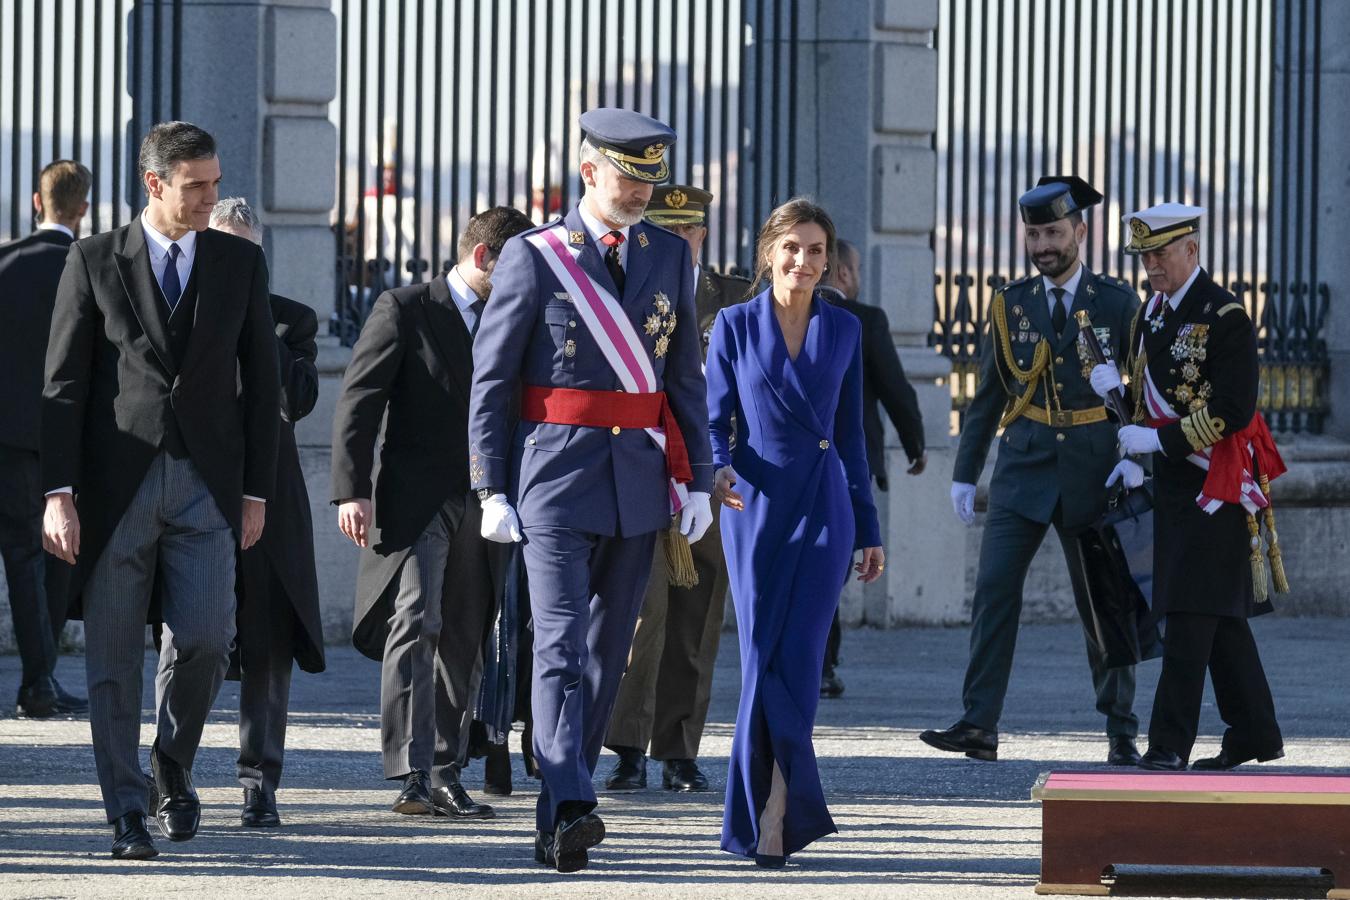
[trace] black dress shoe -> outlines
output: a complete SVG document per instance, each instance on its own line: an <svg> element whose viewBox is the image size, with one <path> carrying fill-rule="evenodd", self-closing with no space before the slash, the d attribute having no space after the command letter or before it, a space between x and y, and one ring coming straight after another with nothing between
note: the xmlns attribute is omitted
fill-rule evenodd
<svg viewBox="0 0 1350 900"><path fill-rule="evenodd" d="M155 858L158 854L145 822L145 814L137 811L125 814L114 821L114 840L111 847L111 855L114 859L137 860L146 860Z"/></svg>
<svg viewBox="0 0 1350 900"><path fill-rule="evenodd" d="M484 793L496 796L510 796L513 791L511 762L508 746L504 743L489 745L484 756Z"/></svg>
<svg viewBox="0 0 1350 900"><path fill-rule="evenodd" d="M631 748L613 748L618 755L618 760L605 782L606 790L613 792L633 792L647 788L646 757L641 751Z"/></svg>
<svg viewBox="0 0 1350 900"><path fill-rule="evenodd" d="M196 835L200 822L200 802L192 783L190 772L160 751L157 738L151 750L151 769L153 784L151 809L164 836L171 841L177 842L189 840Z"/></svg>
<svg viewBox="0 0 1350 900"><path fill-rule="evenodd" d="M1165 748L1151 746L1147 752L1143 755L1137 765L1141 769L1157 771L1184 771L1187 767L1187 761L1175 752Z"/></svg>
<svg viewBox="0 0 1350 900"><path fill-rule="evenodd" d="M243 827L252 828L266 828L277 827L281 825L277 809L274 794L265 790L246 788L243 792L243 806L241 814L241 823Z"/></svg>
<svg viewBox="0 0 1350 900"><path fill-rule="evenodd" d="M947 730L926 730L919 735L920 739L932 747L948 752L964 753L971 758L987 761L995 761L997 757L998 735L996 731L981 729L964 721L960 721Z"/></svg>
<svg viewBox="0 0 1350 900"><path fill-rule="evenodd" d="M87 699L71 694L64 689L56 679L52 676L51 681L54 687L57 699L57 712L61 714L82 714L88 712L89 705Z"/></svg>
<svg viewBox="0 0 1350 900"><path fill-rule="evenodd" d="M46 718L59 713L59 699L53 679L44 675L31 683L20 687L16 702L16 716L23 718Z"/></svg>
<svg viewBox="0 0 1350 900"><path fill-rule="evenodd" d="M1118 735L1110 738L1110 745L1106 762L1111 766L1137 766L1141 758L1136 746L1134 738L1128 736Z"/></svg>
<svg viewBox="0 0 1350 900"><path fill-rule="evenodd" d="M1191 765L1192 770L1211 771L1224 771L1232 769L1244 763L1253 761L1262 762L1267 762L1283 758L1285 754L1282 747L1267 754L1263 754L1239 756L1230 754L1226 748L1220 750L1219 754L1213 757L1195 760Z"/></svg>
<svg viewBox="0 0 1350 900"><path fill-rule="evenodd" d="M662 783L664 789L679 792L703 792L709 790L709 781L705 774L701 772L694 759L674 759L663 762Z"/></svg>
<svg viewBox="0 0 1350 900"><path fill-rule="evenodd" d="M588 860L586 851L602 842L605 836L604 823L598 815L590 812L572 815L563 815L559 820L553 838L552 846L555 868L560 872L575 871L585 866Z"/></svg>
<svg viewBox="0 0 1350 900"><path fill-rule="evenodd" d="M413 770L405 777L404 788L392 806L394 812L407 815L436 815L436 808L431 798L427 772L419 770Z"/></svg>
<svg viewBox="0 0 1350 900"><path fill-rule="evenodd" d="M820 693L821 698L831 699L840 697L844 693L845 687L844 683L837 673L834 668L825 668L822 674Z"/></svg>
<svg viewBox="0 0 1350 900"><path fill-rule="evenodd" d="M496 815L490 805L474 802L460 783L455 783L444 787L433 788L430 793L431 800L438 814L447 817L459 819L490 819Z"/></svg>
<svg viewBox="0 0 1350 900"><path fill-rule="evenodd" d="M554 848L554 835L543 831L537 831L535 842L535 862L554 868L561 873L575 872L585 868L588 864L588 855L586 850L575 851L561 858L557 857Z"/></svg>
<svg viewBox="0 0 1350 900"><path fill-rule="evenodd" d="M781 855L769 855L756 852L754 855L754 860L757 866L765 868L776 869L784 868L788 857Z"/></svg>

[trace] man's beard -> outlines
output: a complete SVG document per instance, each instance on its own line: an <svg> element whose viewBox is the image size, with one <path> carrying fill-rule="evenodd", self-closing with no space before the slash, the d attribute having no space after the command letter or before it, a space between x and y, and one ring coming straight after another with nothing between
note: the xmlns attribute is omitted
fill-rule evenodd
<svg viewBox="0 0 1350 900"><path fill-rule="evenodd" d="M634 211L626 209L618 205L601 200L598 204L605 219L612 224L622 227L629 227L641 221L645 212L645 208Z"/></svg>
<svg viewBox="0 0 1350 900"><path fill-rule="evenodd" d="M1056 252L1052 260L1044 261L1037 257L1033 257L1033 262L1042 274L1053 279L1067 272L1077 260L1076 254L1071 251Z"/></svg>

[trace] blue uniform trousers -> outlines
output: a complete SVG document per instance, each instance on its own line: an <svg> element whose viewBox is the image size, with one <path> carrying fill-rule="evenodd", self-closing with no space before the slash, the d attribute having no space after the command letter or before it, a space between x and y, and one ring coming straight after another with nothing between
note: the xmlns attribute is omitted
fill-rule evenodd
<svg viewBox="0 0 1350 900"><path fill-rule="evenodd" d="M562 526L525 526L523 556L528 575L534 627L534 659L532 681L533 744L542 779L536 814L539 831L554 832L559 804L571 801L594 807L596 797L592 780L626 663L655 551L656 531L629 537L602 536Z"/></svg>

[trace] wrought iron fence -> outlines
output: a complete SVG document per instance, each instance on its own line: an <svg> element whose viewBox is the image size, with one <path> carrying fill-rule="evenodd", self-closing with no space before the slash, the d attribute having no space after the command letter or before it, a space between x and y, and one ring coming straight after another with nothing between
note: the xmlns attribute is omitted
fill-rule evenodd
<svg viewBox="0 0 1350 900"><path fill-rule="evenodd" d="M347 344L353 341L376 294L388 285L425 280L449 267L460 228L471 214L496 204L516 205L539 222L567 209L579 195L577 116L596 106L627 106L669 122L680 135L670 154L674 180L702 185L716 194L703 261L716 267L747 266L756 226L774 203L789 196L796 177L795 147L784 139L796 109L795 51L799 17L797 0L403 0L334 0L339 21L340 91L332 113L339 129L339 182L335 228L339 275L332 330Z"/></svg>
<svg viewBox="0 0 1350 900"><path fill-rule="evenodd" d="M933 142L939 161L936 294L932 343L953 360L953 409L963 411L975 388L978 346L992 292L1002 283L1034 272L1022 244L1016 198L1044 174L1079 174L1107 198L1087 218L1086 266L1124 279L1147 294L1148 284L1137 258L1122 253L1122 215L1167 199L1207 207L1201 248L1208 272L1245 303L1259 329L1262 360L1261 404L1278 430L1320 430L1327 407L1327 354L1322 332L1329 304L1328 288L1318 280L1316 223L1309 214L1319 163L1312 115L1319 98L1322 0L943 0L939 28L939 126Z"/></svg>

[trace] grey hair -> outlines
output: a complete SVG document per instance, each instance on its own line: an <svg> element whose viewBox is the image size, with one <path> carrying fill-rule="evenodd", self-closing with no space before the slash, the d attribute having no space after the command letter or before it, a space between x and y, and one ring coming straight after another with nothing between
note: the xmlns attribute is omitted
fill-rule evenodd
<svg viewBox="0 0 1350 900"><path fill-rule="evenodd" d="M217 154L215 141L208 132L188 122L173 121L159 123L153 126L142 141L139 153L139 165L142 179L146 171L152 171L162 180L169 181L178 162L214 158Z"/></svg>
<svg viewBox="0 0 1350 900"><path fill-rule="evenodd" d="M213 208L210 217L210 226L215 227L224 226L247 233L255 243L261 243L263 232L263 226L258 216L245 199L241 197L222 198Z"/></svg>
<svg viewBox="0 0 1350 900"><path fill-rule="evenodd" d="M587 139L584 138L580 146L578 164L588 162L594 165L599 165L606 161L604 155Z"/></svg>

